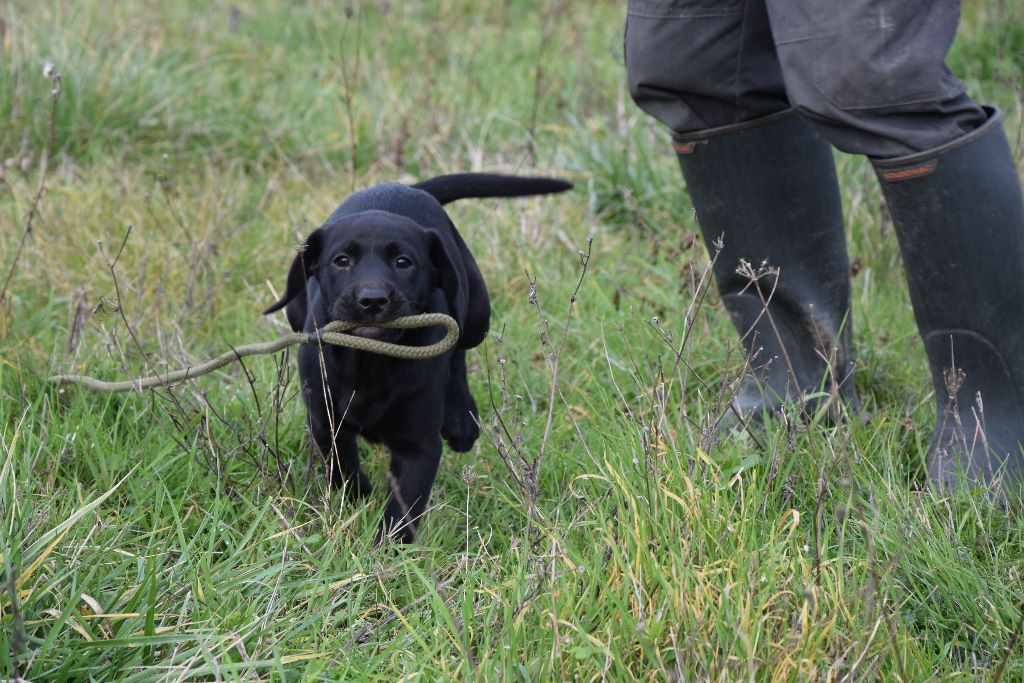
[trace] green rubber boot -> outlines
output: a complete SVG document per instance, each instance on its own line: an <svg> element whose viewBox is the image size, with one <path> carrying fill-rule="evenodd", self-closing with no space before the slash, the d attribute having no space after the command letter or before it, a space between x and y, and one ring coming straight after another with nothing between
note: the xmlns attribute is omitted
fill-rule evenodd
<svg viewBox="0 0 1024 683"><path fill-rule="evenodd" d="M718 429L779 411L785 403L802 402L809 415L823 408L835 420L842 404L859 411L851 354L850 281L841 205L831 146L791 110L750 122L676 137L674 145L705 242L712 254L721 237L721 248L713 272L723 302L751 360L752 371L719 424ZM749 268L757 271L765 264L769 268L752 283ZM818 394L818 398L804 399L809 394Z"/></svg>
<svg viewBox="0 0 1024 683"><path fill-rule="evenodd" d="M899 238L915 316L931 368L938 410L936 426L928 454L928 470L932 487L946 492L964 485L995 489L1008 482L1020 484L1024 471L1021 447L1024 437L1024 205L1014 161L997 110L990 109L990 118L982 127L938 149L901 158L873 161Z"/></svg>

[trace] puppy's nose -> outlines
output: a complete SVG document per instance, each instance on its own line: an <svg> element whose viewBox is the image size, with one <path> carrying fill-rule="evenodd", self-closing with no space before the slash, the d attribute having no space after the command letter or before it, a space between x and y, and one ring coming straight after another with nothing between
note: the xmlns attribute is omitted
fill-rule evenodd
<svg viewBox="0 0 1024 683"><path fill-rule="evenodd" d="M369 314L377 314L385 310L389 303L389 293L383 289L369 287L360 290L357 294L357 303L362 312Z"/></svg>

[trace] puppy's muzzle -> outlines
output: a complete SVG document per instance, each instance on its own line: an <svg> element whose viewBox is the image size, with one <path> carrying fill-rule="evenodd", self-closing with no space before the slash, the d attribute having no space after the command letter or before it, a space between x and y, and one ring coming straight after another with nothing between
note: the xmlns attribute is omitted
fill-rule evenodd
<svg viewBox="0 0 1024 683"><path fill-rule="evenodd" d="M403 331L383 329L372 324L387 322L404 314L401 298L390 286L375 283L357 286L351 292L338 318L366 324L350 330L349 334L364 337L392 341L401 335Z"/></svg>

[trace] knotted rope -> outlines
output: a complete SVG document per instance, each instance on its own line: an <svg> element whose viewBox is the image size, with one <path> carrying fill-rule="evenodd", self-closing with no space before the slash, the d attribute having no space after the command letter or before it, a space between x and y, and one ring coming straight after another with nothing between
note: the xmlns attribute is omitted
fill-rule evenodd
<svg viewBox="0 0 1024 683"><path fill-rule="evenodd" d="M453 347L459 337L459 329L455 320L446 314L436 313L427 313L394 319L386 323L374 323L374 327L393 329L408 329L442 325L447 328L447 334L442 340L427 346L407 346L342 333L366 324L343 321L332 322L311 333L291 333L271 342L257 343L240 346L204 363L165 374L117 382L108 382L81 375L57 375L49 377L49 381L57 384L76 383L101 392L120 392L146 389L156 386L164 386L201 376L247 356L275 353L290 346L300 344L327 344L341 346L402 359L424 359L441 355Z"/></svg>

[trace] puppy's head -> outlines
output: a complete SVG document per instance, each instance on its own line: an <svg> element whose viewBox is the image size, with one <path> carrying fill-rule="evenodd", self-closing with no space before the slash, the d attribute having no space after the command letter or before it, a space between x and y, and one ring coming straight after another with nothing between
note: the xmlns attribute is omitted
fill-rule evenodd
<svg viewBox="0 0 1024 683"><path fill-rule="evenodd" d="M305 297L307 279L315 278L327 320L316 320L317 327L338 319L360 323L350 334L393 341L402 336L402 330L387 330L376 325L404 316L426 312L434 289L447 289L447 282L454 276L451 255L438 234L405 217L384 211L372 210L336 218L313 232L300 249L291 266L284 295L263 313L271 313ZM305 318L305 301L300 315L289 306L289 319L296 328L296 318Z"/></svg>

